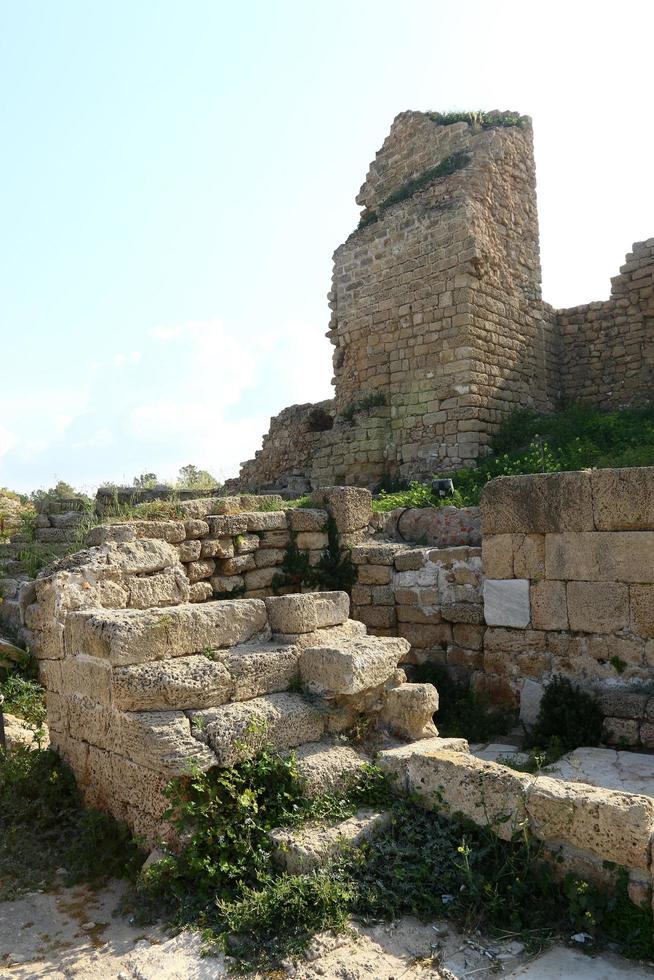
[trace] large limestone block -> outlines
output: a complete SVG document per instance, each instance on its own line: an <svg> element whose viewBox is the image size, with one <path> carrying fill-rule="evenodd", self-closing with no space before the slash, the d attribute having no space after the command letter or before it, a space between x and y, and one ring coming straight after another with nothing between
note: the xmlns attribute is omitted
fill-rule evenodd
<svg viewBox="0 0 654 980"><path fill-rule="evenodd" d="M87 533L85 539L85 544L89 547L98 546L113 542L120 542L131 541L136 538L136 534L133 525L128 523L120 524L99 525L90 529Z"/></svg>
<svg viewBox="0 0 654 980"><path fill-rule="evenodd" d="M170 544L162 540L146 538L139 540L104 545L103 552L106 556L107 565L116 567L126 574L151 574L179 564L179 556L175 548Z"/></svg>
<svg viewBox="0 0 654 980"><path fill-rule="evenodd" d="M380 750L375 762L382 772L392 780L394 785L399 792L406 793L410 792L408 783L409 763L416 756L431 756L436 753L443 752L460 752L469 753L469 746L467 740L458 738L448 738L435 737L416 742L398 745L391 748Z"/></svg>
<svg viewBox="0 0 654 980"><path fill-rule="evenodd" d="M180 561L183 562L190 562L198 560L201 556L202 544L199 539L192 539L183 542L177 545L177 549Z"/></svg>
<svg viewBox="0 0 654 980"><path fill-rule="evenodd" d="M144 609L161 606L178 605L189 601L190 588L189 581L180 566L146 576L126 576L124 582L129 591L128 603L131 608Z"/></svg>
<svg viewBox="0 0 654 980"><path fill-rule="evenodd" d="M349 620L336 626L319 629L306 633L294 633L290 634L276 633L275 638L277 642L291 644L300 651L309 647L326 645L330 646L334 644L338 645L350 639L367 635L367 630L365 624L356 620Z"/></svg>
<svg viewBox="0 0 654 980"><path fill-rule="evenodd" d="M545 541L546 573L548 579L646 583L654 583L654 531L624 531L620 532L600 532L548 534Z"/></svg>
<svg viewBox="0 0 654 980"><path fill-rule="evenodd" d="M267 745L278 751L283 751L307 742L317 741L324 732L325 718L320 710L299 694L272 694L243 702L233 703L203 712L193 712L191 716L195 736L208 744L215 754L220 766L230 766L251 757Z"/></svg>
<svg viewBox="0 0 654 980"><path fill-rule="evenodd" d="M482 540L482 562L485 576L490 579L513 579L513 534L504 534L486 534Z"/></svg>
<svg viewBox="0 0 654 980"><path fill-rule="evenodd" d="M206 521L199 518L191 518L184 521L184 526L187 539L200 539L209 535L209 526Z"/></svg>
<svg viewBox="0 0 654 980"><path fill-rule="evenodd" d="M85 652L90 655L108 659L115 666L165 659L199 652L214 648L229 647L264 633L267 626L266 607L260 599L243 599L184 605L146 610L90 610L70 614L66 623L66 648L70 653Z"/></svg>
<svg viewBox="0 0 654 980"><path fill-rule="evenodd" d="M355 487L322 487L311 494L312 502L318 507L324 508L331 514L336 524L339 533L351 533L368 526L372 517L372 496L369 490Z"/></svg>
<svg viewBox="0 0 654 980"><path fill-rule="evenodd" d="M306 874L320 867L344 848L357 847L373 838L390 824L391 815L388 811L382 812L369 809L361 809L352 817L336 823L307 825L296 830L284 828L274 829L269 835L274 845L273 860L290 875Z"/></svg>
<svg viewBox="0 0 654 980"><path fill-rule="evenodd" d="M527 809L533 832L541 839L566 843L618 865L643 870L649 867L650 841L654 827L654 800L647 797L592 787L582 783L568 783L541 775L533 784L528 794Z"/></svg>
<svg viewBox="0 0 654 980"><path fill-rule="evenodd" d="M404 638L365 637L338 645L305 648L299 659L300 676L311 692L329 695L352 695L385 683L392 675L401 659L409 652L410 644Z"/></svg>
<svg viewBox="0 0 654 980"><path fill-rule="evenodd" d="M233 683L232 700L243 701L263 695L287 690L292 681L298 677L298 663L299 653L295 647L270 641L261 643L247 643L238 645L229 650L224 661Z"/></svg>
<svg viewBox="0 0 654 980"><path fill-rule="evenodd" d="M567 609L566 586L564 582L556 580L541 580L532 584L530 592L532 626L538 630L568 630L568 614Z"/></svg>
<svg viewBox="0 0 654 980"><path fill-rule="evenodd" d="M236 515L206 516L206 522L208 525L211 536L217 538L230 537L247 533L247 519L245 515Z"/></svg>
<svg viewBox="0 0 654 980"><path fill-rule="evenodd" d="M327 512L324 510L299 507L290 509L285 512L289 529L294 532L321 532L326 528L328 517Z"/></svg>
<svg viewBox="0 0 654 980"><path fill-rule="evenodd" d="M567 601L570 630L594 633L614 633L629 625L629 590L627 585L619 582L575 582L567 582Z"/></svg>
<svg viewBox="0 0 654 980"><path fill-rule="evenodd" d="M125 711L140 711L176 709L198 709L220 705L230 700L233 690L233 681L224 663L201 654L115 668L113 672L113 705Z"/></svg>
<svg viewBox="0 0 654 980"><path fill-rule="evenodd" d="M183 521L165 520L145 520L132 522L135 532L137 538L149 538L160 539L172 544L177 544L185 540L186 533Z"/></svg>
<svg viewBox="0 0 654 980"><path fill-rule="evenodd" d="M491 826L496 834L507 841L527 820L526 801L532 777L516 772L498 764L484 761L463 752L438 751L431 754L415 755L409 759L407 777L409 791L416 794L427 808L444 808L452 814L459 813L481 826Z"/></svg>
<svg viewBox="0 0 654 980"><path fill-rule="evenodd" d="M217 760L210 748L198 741L191 733L190 720L180 711L149 711L132 713L116 712L117 743L111 747L131 761L172 778L190 772L194 767L204 771L216 765Z"/></svg>
<svg viewBox="0 0 654 980"><path fill-rule="evenodd" d="M529 581L525 579L509 579L495 580L487 579L484 583L483 589L484 603L484 617L487 625L520 628L529 626L531 617L530 606Z"/></svg>
<svg viewBox="0 0 654 980"><path fill-rule="evenodd" d="M305 781L305 789L309 796L321 795L342 789L353 782L366 766L371 766L373 759L351 745L326 741L307 743L299 746L295 752L297 769Z"/></svg>
<svg viewBox="0 0 654 980"><path fill-rule="evenodd" d="M638 530L654 530L654 467L634 467L632 468L604 469L594 470L591 474L595 527L601 531Z"/></svg>
<svg viewBox="0 0 654 980"><path fill-rule="evenodd" d="M433 738L438 732L433 720L433 715L438 709L439 700L437 690L433 685L426 683L421 684L403 683L388 691L379 719L387 725L400 737L413 740Z"/></svg>
<svg viewBox="0 0 654 980"><path fill-rule="evenodd" d="M250 591L257 590L269 590L272 586L273 581L279 573L277 568L272 567L267 568L257 568L251 571L245 572L243 576L246 590Z"/></svg>
<svg viewBox="0 0 654 980"><path fill-rule="evenodd" d="M214 560L210 558L205 558L197 561L189 562L186 566L186 572L190 583L193 584L199 581L210 578L214 575L216 568L216 564Z"/></svg>
<svg viewBox="0 0 654 980"><path fill-rule="evenodd" d="M345 623L349 615L349 598L346 592L326 592L309 594L293 594L282 596L265 598L271 628L273 632L283 634L306 633L319 629Z"/></svg>
<svg viewBox="0 0 654 980"><path fill-rule="evenodd" d="M282 511L263 511L261 512L251 512L240 515L246 519L248 532L278 531L287 529L286 514Z"/></svg>
<svg viewBox="0 0 654 980"><path fill-rule="evenodd" d="M74 694L66 697L67 709L68 730L72 738L84 741L99 748L111 751L117 750L119 729L118 714L108 705L99 703L92 698Z"/></svg>
<svg viewBox="0 0 654 980"><path fill-rule="evenodd" d="M61 663L61 689L69 695L74 694L80 695L99 704L110 705L112 698L112 673L111 666L106 660L89 656L83 653L76 656L65 657Z"/></svg>
<svg viewBox="0 0 654 980"><path fill-rule="evenodd" d="M397 557L404 552L411 550L415 550L408 545L391 542L377 542L373 543L361 544L352 549L352 559L355 564L360 565L384 565L393 566Z"/></svg>
<svg viewBox="0 0 654 980"><path fill-rule="evenodd" d="M654 637L654 585L630 585L630 621L632 631L642 637L649 638Z"/></svg>
<svg viewBox="0 0 654 980"><path fill-rule="evenodd" d="M137 764L112 752L110 761L113 778L112 782L114 794L118 800L131 805L155 817L160 818L169 806L170 802L164 794L168 780L166 776Z"/></svg>
<svg viewBox="0 0 654 980"><path fill-rule="evenodd" d="M551 533L563 531L592 531L594 527L592 493L589 473L580 472L499 477L486 484L481 493L481 518L483 535L520 532L527 533Z"/></svg>

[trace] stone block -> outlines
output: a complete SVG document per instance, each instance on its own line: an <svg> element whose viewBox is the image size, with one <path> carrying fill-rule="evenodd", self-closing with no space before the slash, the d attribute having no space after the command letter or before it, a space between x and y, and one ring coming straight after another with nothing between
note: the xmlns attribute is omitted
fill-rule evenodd
<svg viewBox="0 0 654 980"><path fill-rule="evenodd" d="M327 525L328 516L325 510L314 509L298 507L287 510L286 513L287 523L290 530L294 532L320 532L324 531Z"/></svg>
<svg viewBox="0 0 654 980"><path fill-rule="evenodd" d="M136 536L135 531L132 525L128 523L123 524L103 525L99 525L90 529L87 533L85 539L85 543L87 547L100 546L110 542L115 543L135 540Z"/></svg>
<svg viewBox="0 0 654 980"><path fill-rule="evenodd" d="M223 661L233 682L232 701L243 701L263 695L287 690L292 681L299 676L298 660L299 652L295 647L270 641L240 644L230 649Z"/></svg>
<svg viewBox="0 0 654 980"><path fill-rule="evenodd" d="M260 512L252 512L240 515L246 518L248 532L257 532L283 530L287 530L287 522L285 513L282 511L262 511Z"/></svg>
<svg viewBox="0 0 654 980"><path fill-rule="evenodd" d="M234 547L237 554L248 554L256 552L260 546L260 540L257 534L249 534L242 535L237 535L234 540Z"/></svg>
<svg viewBox="0 0 654 980"><path fill-rule="evenodd" d="M216 569L216 564L214 560L209 558L205 558L197 561L191 562L186 565L186 570L190 584L205 579L209 579L214 573Z"/></svg>
<svg viewBox="0 0 654 980"><path fill-rule="evenodd" d="M296 536L296 545L301 550L324 550L328 545L328 536L321 532L299 532Z"/></svg>
<svg viewBox="0 0 654 980"><path fill-rule="evenodd" d="M386 629L391 630L395 628L397 620L394 607L388 606L363 606L358 609L359 619L369 628L375 630Z"/></svg>
<svg viewBox="0 0 654 980"><path fill-rule="evenodd" d="M520 721L529 728L535 724L538 718L542 698L545 690L544 685L531 679L526 679L520 691L520 704L519 711Z"/></svg>
<svg viewBox="0 0 654 980"><path fill-rule="evenodd" d="M517 534L512 536L513 544L513 558L514 574L516 578L526 578L532 580L537 580L545 577L545 536L541 534Z"/></svg>
<svg viewBox="0 0 654 980"><path fill-rule="evenodd" d="M390 778L398 792L409 793L408 778L409 763L414 757L431 756L435 753L444 752L458 752L469 753L469 746L467 740L460 738L449 738L433 737L433 738L380 750L377 756L377 764L384 774Z"/></svg>
<svg viewBox="0 0 654 980"><path fill-rule="evenodd" d="M129 590L128 604L131 608L144 609L161 606L177 605L188 602L190 590L189 581L180 566L146 576L126 576L123 583Z"/></svg>
<svg viewBox="0 0 654 980"><path fill-rule="evenodd" d="M651 557L654 552L654 532L644 531L626 531L622 532L603 532L547 534L545 546L547 578L580 581L594 581L646 583L654 583L654 562Z"/></svg>
<svg viewBox="0 0 654 980"><path fill-rule="evenodd" d="M499 477L486 484L481 493L481 514L482 534L525 533L552 533L566 531L592 531L594 526L592 494L589 474L581 472L566 472L560 473Z"/></svg>
<svg viewBox="0 0 654 980"><path fill-rule="evenodd" d="M181 709L198 709L222 704L231 699L233 685L229 672L223 663L201 654L184 657L174 658L116 668L113 672L113 703L115 707L125 711L139 711Z"/></svg>
<svg viewBox="0 0 654 980"><path fill-rule="evenodd" d="M397 633L409 640L412 648L425 649L436 647L444 647L452 640L452 627L450 623L432 624L420 624L403 622L397 624Z"/></svg>
<svg viewBox="0 0 654 980"><path fill-rule="evenodd" d="M136 764L163 774L170 778L188 773L194 766L204 771L215 766L218 760L210 749L193 737L189 720L182 711L146 711L142 712L115 712L114 728L116 740L111 748Z"/></svg>
<svg viewBox="0 0 654 980"><path fill-rule="evenodd" d="M631 585L629 589L630 611L630 622L631 630L643 638L654 638L654 585L648 584L646 585Z"/></svg>
<svg viewBox="0 0 654 980"><path fill-rule="evenodd" d="M389 542L376 542L378 543L363 544L356 546L352 551L352 559L356 565L394 565L396 558L401 554L410 549L408 545Z"/></svg>
<svg viewBox="0 0 654 980"><path fill-rule="evenodd" d="M242 555L236 555L232 558L222 559L217 560L220 573L225 576L238 575L243 575L245 572L252 571L256 568L256 562L253 554L246 554Z"/></svg>
<svg viewBox="0 0 654 980"><path fill-rule="evenodd" d="M517 628L524 628L530 625L530 615L529 581L524 579L500 580L487 579L484 583L483 591L484 599L484 615L487 626L501 626Z"/></svg>
<svg viewBox="0 0 654 980"><path fill-rule="evenodd" d="M441 607L441 615L444 620L454 623L461 623L481 625L485 622L484 612L484 608L480 602L458 601L453 602L444 602Z"/></svg>
<svg viewBox="0 0 654 980"><path fill-rule="evenodd" d="M426 549L413 549L413 550L400 553L395 558L394 563L395 567L398 571L417 570L423 567L427 558L427 553Z"/></svg>
<svg viewBox="0 0 654 980"><path fill-rule="evenodd" d="M200 553L202 558L213 558L226 559L234 557L234 545L231 537L222 537L218 538L208 537L201 540L201 549Z"/></svg>
<svg viewBox="0 0 654 980"><path fill-rule="evenodd" d="M344 592L326 592L311 594L295 594L267 598L265 601L271 628L274 632L284 634L307 633L320 629L345 623L349 616L349 596Z"/></svg>
<svg viewBox="0 0 654 980"><path fill-rule="evenodd" d="M453 626L453 639L455 643L462 647L472 650L481 650L483 645L484 629L483 625L477 625L465 623L455 623Z"/></svg>
<svg viewBox="0 0 654 980"><path fill-rule="evenodd" d="M300 674L303 681L312 692L324 695L353 695L385 683L393 674L400 660L410 649L409 643L401 638L381 637L363 637L332 646L309 647L302 651L299 661Z"/></svg>
<svg viewBox="0 0 654 980"><path fill-rule="evenodd" d="M507 532L503 534L487 534L482 539L482 562L485 577L491 579L513 579L513 536Z"/></svg>
<svg viewBox="0 0 654 980"><path fill-rule="evenodd" d="M362 809L348 819L329 825L323 823L292 829L281 828L271 831L269 835L274 845L273 860L288 874L293 875L306 874L318 869L336 855L341 849L356 847L371 839L390 824L391 816L390 812L380 812Z"/></svg>
<svg viewBox="0 0 654 980"><path fill-rule="evenodd" d="M199 539L190 539L177 545L177 549L179 556L180 562L189 562L198 560L200 558L202 545Z"/></svg>
<svg viewBox="0 0 654 980"><path fill-rule="evenodd" d="M605 717L603 725L603 741L610 745L614 745L621 748L627 746L638 746L640 726L638 721L634 719L616 718Z"/></svg>
<svg viewBox="0 0 654 980"><path fill-rule="evenodd" d="M627 626L629 621L629 590L625 584L618 582L580 582L572 581L567 583L567 604L570 629L591 633L614 633Z"/></svg>
<svg viewBox="0 0 654 980"><path fill-rule="evenodd" d="M285 556L285 551L281 549L264 548L260 548L254 555L257 568L266 568L279 566L283 563Z"/></svg>
<svg viewBox="0 0 654 980"><path fill-rule="evenodd" d="M568 622L566 588L566 584L561 581L542 580L533 583L530 590L532 627L539 630L568 630Z"/></svg>
<svg viewBox="0 0 654 980"><path fill-rule="evenodd" d="M527 810L532 831L541 839L567 843L620 866L646 870L649 866L649 848L654 825L654 800L647 797L588 786L581 783L568 783L541 775L531 786L527 801Z"/></svg>
<svg viewBox="0 0 654 980"><path fill-rule="evenodd" d="M369 490L351 486L335 486L331 487L323 487L315 491L311 495L312 502L318 507L323 508L330 513L336 524L339 533L351 533L368 526L372 516L372 496Z"/></svg>
<svg viewBox="0 0 654 980"><path fill-rule="evenodd" d="M210 535L215 538L233 537L239 534L245 534L248 529L247 515L238 514L232 515L226 514L217 516L211 515L206 517L206 522L209 528Z"/></svg>
<svg viewBox="0 0 654 980"><path fill-rule="evenodd" d="M66 649L70 651L86 651L89 655L107 659L115 666L158 660L195 653L208 649L232 646L237 643L244 642L265 631L267 626L266 608L262 600L244 599L175 606L161 609L141 610L95 610L74 612L68 615L65 631Z"/></svg>
<svg viewBox="0 0 654 980"><path fill-rule="evenodd" d="M204 580L191 584L189 590L189 596L188 600L190 603L205 602L212 598L214 591L210 581Z"/></svg>
<svg viewBox="0 0 654 980"><path fill-rule="evenodd" d="M633 468L599 469L592 471L590 476L593 494L593 509L596 529L602 531L639 530L654 530L654 467L634 467Z"/></svg>
<svg viewBox="0 0 654 980"><path fill-rule="evenodd" d="M400 737L409 740L427 739L439 735L432 717L438 709L439 700L437 690L433 685L426 683L415 684L411 683L403 683L388 690L380 716L380 721L391 728L394 733Z"/></svg>
<svg viewBox="0 0 654 980"><path fill-rule="evenodd" d="M111 665L105 660L80 653L76 656L68 656L61 663L61 671L62 687L67 695L76 694L101 704L110 705L112 700L112 674Z"/></svg>
<svg viewBox="0 0 654 980"><path fill-rule="evenodd" d="M392 578L392 567L383 565L361 565L358 569L357 582L362 585L382 585L390 583Z"/></svg>
<svg viewBox="0 0 654 980"><path fill-rule="evenodd" d="M443 621L439 609L422 608L416 605L405 606L396 605L396 614L398 622L402 622L428 624L439 624Z"/></svg>
<svg viewBox="0 0 654 980"><path fill-rule="evenodd" d="M253 756L265 745L269 745L277 751L285 751L306 742L318 741L324 732L324 716L320 710L298 694L272 694L244 702L234 703L202 712L192 712L192 720L196 737L205 740L215 754L220 766L230 766Z"/></svg>
<svg viewBox="0 0 654 980"><path fill-rule="evenodd" d="M258 568L244 573L243 577L247 591L258 590L269 590L272 586L273 580L279 573L278 569L271 567L269 568Z"/></svg>
<svg viewBox="0 0 654 980"><path fill-rule="evenodd" d="M106 564L126 574L151 574L179 564L179 557L177 551L171 544L159 539L142 539L140 540L111 543L105 546ZM72 562L79 562L80 555L75 555L68 559Z"/></svg>
<svg viewBox="0 0 654 980"><path fill-rule="evenodd" d="M304 743L298 747L295 754L298 771L305 782L306 794L311 797L335 792L352 783L364 767L371 764L371 758L351 745L327 741Z"/></svg>
<svg viewBox="0 0 654 980"><path fill-rule="evenodd" d="M183 521L151 520L131 522L135 532L137 539L145 538L160 539L171 544L177 544L185 541L186 533Z"/></svg>
<svg viewBox="0 0 654 980"><path fill-rule="evenodd" d="M243 591L245 588L245 582L243 577L235 575L231 576L220 575L211 577L210 582L213 592L220 594L225 593L230 593L236 591Z"/></svg>
<svg viewBox="0 0 654 980"><path fill-rule="evenodd" d="M199 518L191 518L184 521L184 526L187 539L199 539L208 536L209 532L209 526L207 522Z"/></svg>

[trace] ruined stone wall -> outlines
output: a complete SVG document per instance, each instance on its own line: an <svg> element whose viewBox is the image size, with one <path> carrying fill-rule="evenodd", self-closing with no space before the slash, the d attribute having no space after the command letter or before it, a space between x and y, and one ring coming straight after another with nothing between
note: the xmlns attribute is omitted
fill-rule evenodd
<svg viewBox="0 0 654 980"><path fill-rule="evenodd" d="M651 400L654 389L654 238L644 242L635 243L617 277L612 279L611 297L608 301L591 303L571 309L558 311L557 316L561 338L561 368L562 392L567 399L582 401L610 410Z"/></svg>
<svg viewBox="0 0 654 980"><path fill-rule="evenodd" d="M610 743L654 748L654 697L650 691L654 674L654 467L499 478L487 485L482 494L485 638L482 670L472 678L495 699L519 706L524 721L534 721L544 685L553 675L563 675L599 695L606 718L605 735Z"/></svg>

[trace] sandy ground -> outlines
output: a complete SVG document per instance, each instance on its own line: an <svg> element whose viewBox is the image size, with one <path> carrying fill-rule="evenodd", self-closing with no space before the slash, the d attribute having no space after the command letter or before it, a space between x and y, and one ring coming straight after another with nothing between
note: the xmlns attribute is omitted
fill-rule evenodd
<svg viewBox="0 0 654 980"><path fill-rule="evenodd" d="M188 931L170 939L159 927L140 928L115 912L125 886L116 882L96 892L85 886L45 893L31 893L13 902L0 903L0 976L17 980L69 980L211 980L229 975L228 965L223 957L202 958L200 937ZM624 980L654 980L654 968L646 965L633 964L611 955L591 958L579 950L558 946L531 958L518 941L497 942L480 936L464 935L446 921L423 924L408 916L395 923L365 927L354 925L349 933L341 936L321 935L314 940L303 962L286 964L274 977L295 980L471 980L501 976L525 980Z"/></svg>

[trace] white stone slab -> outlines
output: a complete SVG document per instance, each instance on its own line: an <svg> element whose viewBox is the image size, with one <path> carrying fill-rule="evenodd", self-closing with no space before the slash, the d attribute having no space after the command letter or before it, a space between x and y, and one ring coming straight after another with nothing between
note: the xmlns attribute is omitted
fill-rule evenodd
<svg viewBox="0 0 654 980"><path fill-rule="evenodd" d="M490 626L502 626L518 628L523 628L530 625L529 579L517 579L497 580L487 579L484 583L484 613L486 624Z"/></svg>
<svg viewBox="0 0 654 980"><path fill-rule="evenodd" d="M615 955L607 954L591 957L585 952L560 946L555 946L544 954L508 974L507 979L512 978L516 980L623 980L628 977L632 980L651 980L654 974L651 967L631 962Z"/></svg>

